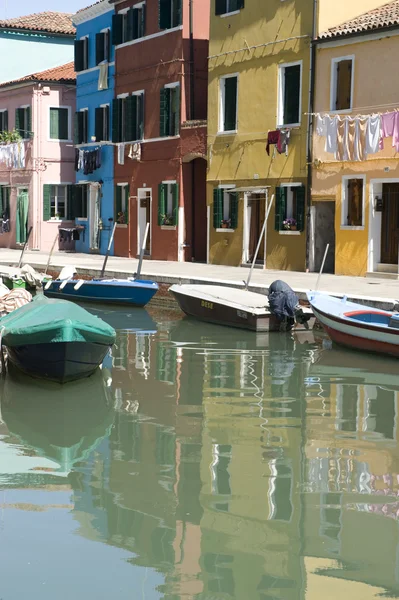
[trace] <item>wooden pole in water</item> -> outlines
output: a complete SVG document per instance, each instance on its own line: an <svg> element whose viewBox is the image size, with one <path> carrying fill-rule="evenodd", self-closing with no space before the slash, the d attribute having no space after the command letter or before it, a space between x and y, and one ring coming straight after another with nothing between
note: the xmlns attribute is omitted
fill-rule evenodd
<svg viewBox="0 0 399 600"><path fill-rule="evenodd" d="M258 254L262 240L266 230L267 223L271 208L274 199L274 195L273 195L268 206L266 214L265 219L261 232L255 252L253 260L251 266L249 274L247 280L245 284L245 290L248 290L254 267Z"/></svg>
<svg viewBox="0 0 399 600"><path fill-rule="evenodd" d="M137 272L134 275L134 279L138 279L141 273L142 266L147 240L150 224L151 223L147 222L145 231L143 239L142 247L141 248L139 260Z"/></svg>
<svg viewBox="0 0 399 600"><path fill-rule="evenodd" d="M55 246L56 243L59 237L59 234L57 233L53 243L50 251L48 260L44 274L48 274L47 273L50 263L51 259Z"/></svg>
<svg viewBox="0 0 399 600"><path fill-rule="evenodd" d="M322 273L324 268L325 263L330 244L328 243L326 247L322 263L321 267L316 284L315 292L316 290L317 292Z"/></svg>
<svg viewBox="0 0 399 600"><path fill-rule="evenodd" d="M18 265L18 268L20 268L22 264L23 257L28 244L31 233L33 229L33 227L31 226L28 233L26 240L23 247Z"/></svg>
<svg viewBox="0 0 399 600"><path fill-rule="evenodd" d="M100 275L100 278L103 278L104 276L106 266L111 249L117 224L115 221L111 235L108 246L103 265Z"/></svg>

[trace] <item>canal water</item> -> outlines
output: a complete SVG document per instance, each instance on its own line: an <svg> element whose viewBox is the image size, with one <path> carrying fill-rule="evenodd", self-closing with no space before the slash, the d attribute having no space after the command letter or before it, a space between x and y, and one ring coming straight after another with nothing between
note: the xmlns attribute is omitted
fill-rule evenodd
<svg viewBox="0 0 399 600"><path fill-rule="evenodd" d="M398 362L333 349L321 334L257 334L202 324L164 313L150 314L141 309L128 313L93 309L118 329L117 343L102 370L89 380L64 386L40 383L11 372L1 383L0 452L0 600L301 600L399 598L399 543Z"/></svg>

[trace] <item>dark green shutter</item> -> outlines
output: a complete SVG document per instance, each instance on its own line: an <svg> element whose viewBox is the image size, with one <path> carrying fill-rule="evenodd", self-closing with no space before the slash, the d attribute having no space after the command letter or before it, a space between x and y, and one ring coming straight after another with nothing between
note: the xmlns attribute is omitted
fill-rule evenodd
<svg viewBox="0 0 399 600"><path fill-rule="evenodd" d="M123 39L123 15L121 14L114 14L112 17L112 41L113 45L118 45L122 43Z"/></svg>
<svg viewBox="0 0 399 600"><path fill-rule="evenodd" d="M134 39L134 18L135 18L134 14L136 11L132 8L130 8L127 13L127 39L123 41L130 41Z"/></svg>
<svg viewBox="0 0 399 600"><path fill-rule="evenodd" d="M171 4L170 0L158 0L159 10L159 29L167 29L171 28Z"/></svg>
<svg viewBox="0 0 399 600"><path fill-rule="evenodd" d="M276 187L275 198L276 203L275 210L275 230L278 231L282 230L283 226L282 224L285 218L286 214L287 189L288 187Z"/></svg>
<svg viewBox="0 0 399 600"><path fill-rule="evenodd" d="M229 77L224 80L225 86L225 97L224 108L225 112L224 117L224 131L231 131L237 129L237 77Z"/></svg>
<svg viewBox="0 0 399 600"><path fill-rule="evenodd" d="M236 0L236 10L240 10L244 8L245 3L244 0Z"/></svg>
<svg viewBox="0 0 399 600"><path fill-rule="evenodd" d="M140 10L136 9L137 10L131 9L132 15L132 39L137 39L140 37L139 34L139 11Z"/></svg>
<svg viewBox="0 0 399 600"><path fill-rule="evenodd" d="M69 118L69 113L67 108L56 108L57 113L58 123L58 132L59 138L57 139L64 140L69 140L68 122Z"/></svg>
<svg viewBox="0 0 399 600"><path fill-rule="evenodd" d="M172 135L179 135L180 131L180 102L181 104L180 86L176 86L176 87L171 89L171 100L174 103L173 110L174 119Z"/></svg>
<svg viewBox="0 0 399 600"><path fill-rule="evenodd" d="M68 185L67 188L67 212L66 216L67 220L72 220L74 219L73 206L73 191L74 185Z"/></svg>
<svg viewBox="0 0 399 600"><path fill-rule="evenodd" d="M216 0L215 7L215 14L218 15L224 14L227 12L227 8L226 7L227 3L226 0Z"/></svg>
<svg viewBox="0 0 399 600"><path fill-rule="evenodd" d="M129 185L127 185L123 187L123 192L125 195L125 204L126 208L125 215L125 223L128 224L129 220Z"/></svg>
<svg viewBox="0 0 399 600"><path fill-rule="evenodd" d="M296 194L296 211L297 231L303 231L305 227L305 186L302 185L295 188Z"/></svg>
<svg viewBox="0 0 399 600"><path fill-rule="evenodd" d="M174 10L172 27L176 27L181 25L182 23L182 0L174 0L173 8Z"/></svg>
<svg viewBox="0 0 399 600"><path fill-rule="evenodd" d="M96 33L96 65L97 65L102 62L106 58L104 53L105 45L105 33Z"/></svg>
<svg viewBox="0 0 399 600"><path fill-rule="evenodd" d="M167 186L164 184L159 184L158 189L158 224L160 227L163 223L163 217L165 216L166 212L166 202Z"/></svg>
<svg viewBox="0 0 399 600"><path fill-rule="evenodd" d="M126 98L125 125L125 135L124 139L127 141L132 141L136 140L137 116L137 96L132 95Z"/></svg>
<svg viewBox="0 0 399 600"><path fill-rule="evenodd" d="M215 188L213 194L213 225L215 229L220 228L221 226L221 222L223 218L223 189Z"/></svg>
<svg viewBox="0 0 399 600"><path fill-rule="evenodd" d="M89 127L88 118L88 110L81 111L82 113L82 141L83 143L87 143L89 141L88 136L88 125Z"/></svg>
<svg viewBox="0 0 399 600"><path fill-rule="evenodd" d="M25 128L26 131L25 138L32 137L32 127L31 110L31 106L29 106L24 110L26 110L25 117Z"/></svg>
<svg viewBox="0 0 399 600"><path fill-rule="evenodd" d="M173 225L177 226L178 222L178 218L179 200L179 186L176 182L176 184L173 184L172 190L173 204L172 217L173 215Z"/></svg>
<svg viewBox="0 0 399 600"><path fill-rule="evenodd" d="M230 211L231 227L232 229L236 229L238 224L238 193L236 192L230 192L229 197L230 195Z"/></svg>
<svg viewBox="0 0 399 600"><path fill-rule="evenodd" d="M8 131L8 110L6 110L2 112L3 118L3 131Z"/></svg>
<svg viewBox="0 0 399 600"><path fill-rule="evenodd" d="M116 143L120 142L119 120L120 118L120 99L117 98L112 101L112 142Z"/></svg>
<svg viewBox="0 0 399 600"><path fill-rule="evenodd" d="M74 67L76 72L80 72L80 71L84 70L84 40L75 40L74 47Z"/></svg>
<svg viewBox="0 0 399 600"><path fill-rule="evenodd" d="M75 113L74 131L74 138L75 144L79 144L83 143L83 123L84 115L82 111L79 111Z"/></svg>
<svg viewBox="0 0 399 600"><path fill-rule="evenodd" d="M6 196L5 198L6 187L4 186L0 186L0 217L2 217L6 209L5 210L6 204Z"/></svg>
<svg viewBox="0 0 399 600"><path fill-rule="evenodd" d="M118 220L118 213L121 212L122 204L122 187L117 185L115 187L115 194L114 209L115 213L114 216L114 220L117 224Z"/></svg>
<svg viewBox="0 0 399 600"><path fill-rule="evenodd" d="M143 4L141 10L141 21L140 25L141 29L140 33L140 37L144 37L145 36L146 28L146 4Z"/></svg>
<svg viewBox="0 0 399 600"><path fill-rule="evenodd" d="M136 139L140 140L144 139L144 94L141 94L141 95L137 97L138 107L138 138Z"/></svg>
<svg viewBox="0 0 399 600"><path fill-rule="evenodd" d="M24 123L25 119L24 120L25 113L23 108L17 108L15 112L15 128L22 138L24 137L24 127L25 127Z"/></svg>
<svg viewBox="0 0 399 600"><path fill-rule="evenodd" d="M160 90L160 136L165 137L170 135L170 92L171 92L170 88L164 88Z"/></svg>
<svg viewBox="0 0 399 600"><path fill-rule="evenodd" d="M108 105L103 108L105 118L104 119L103 133L104 141L108 141L110 138L109 128L110 124L110 109L109 105Z"/></svg>
<svg viewBox="0 0 399 600"><path fill-rule="evenodd" d="M52 107L50 109L50 139L60 140L60 118L59 111L60 109Z"/></svg>
<svg viewBox="0 0 399 600"><path fill-rule="evenodd" d="M104 139L104 129L103 124L104 126L104 108L99 107L95 109L95 134L96 140L97 142L105 140Z"/></svg>
<svg viewBox="0 0 399 600"><path fill-rule="evenodd" d="M283 120L285 121L280 125L287 124L292 124L299 123L300 119L299 111L300 99L300 77L301 69L300 65L295 65L293 66L285 67L284 72L284 115Z"/></svg>
<svg viewBox="0 0 399 600"><path fill-rule="evenodd" d="M44 185L43 186L43 221L47 221L50 220L51 216L51 203L50 199L51 191L51 186L52 185L46 184Z"/></svg>

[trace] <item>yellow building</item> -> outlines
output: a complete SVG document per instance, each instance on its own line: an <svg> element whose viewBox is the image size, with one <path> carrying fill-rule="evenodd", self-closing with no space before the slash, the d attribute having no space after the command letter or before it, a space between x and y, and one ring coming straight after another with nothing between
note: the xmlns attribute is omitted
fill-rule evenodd
<svg viewBox="0 0 399 600"><path fill-rule="evenodd" d="M395 138L383 139L384 149L367 155L351 152L350 130L344 139L344 150L347 154L326 152L334 147L326 144L326 137L314 133L311 227L313 231L312 261L315 271L319 268L326 243L330 243L333 249L329 256L328 271L343 275L361 276L378 272L397 278L398 271L399 177L399 143L394 147ZM376 115L383 123L389 112L395 128L399 130L399 119L395 125L395 112L399 107L399 83L393 72L394 57L399 49L399 28L397 24L397 2L393 2L319 35L316 60L316 88L314 110L330 120L352 123L371 123L370 115ZM380 135L384 132L381 125Z"/></svg>
<svg viewBox="0 0 399 600"><path fill-rule="evenodd" d="M309 201L308 180L309 106L312 55L312 38L322 31L358 14L363 10L384 4L382 0L330 0L283 2L279 0L213 0L211 7L209 74L207 202L208 206L208 262L229 265L249 263L253 258L268 207L273 198L267 229L266 242L261 244L258 259L265 267L292 270L304 270L306 265L306 232ZM269 134L273 142L267 154L266 148ZM285 149L287 132L290 136ZM292 219L291 225L283 223Z"/></svg>

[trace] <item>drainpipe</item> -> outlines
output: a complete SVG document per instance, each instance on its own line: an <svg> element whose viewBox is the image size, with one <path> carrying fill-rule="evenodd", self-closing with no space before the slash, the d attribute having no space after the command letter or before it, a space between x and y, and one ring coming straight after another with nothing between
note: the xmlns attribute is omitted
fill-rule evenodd
<svg viewBox="0 0 399 600"><path fill-rule="evenodd" d="M189 28L190 50L190 120L195 120L195 90L194 67L194 50L193 27L193 0L189 0ZM195 250L195 162L193 159L191 162L191 260L193 261L195 258L194 254Z"/></svg>
<svg viewBox="0 0 399 600"><path fill-rule="evenodd" d="M314 101L316 78L316 38L318 34L318 0L313 0L313 27L310 51L310 87L309 91L308 120L307 147L307 183L306 206L306 271L309 272L310 264L311 245L314 241L310 239L311 227L311 201L312 179L313 144Z"/></svg>

